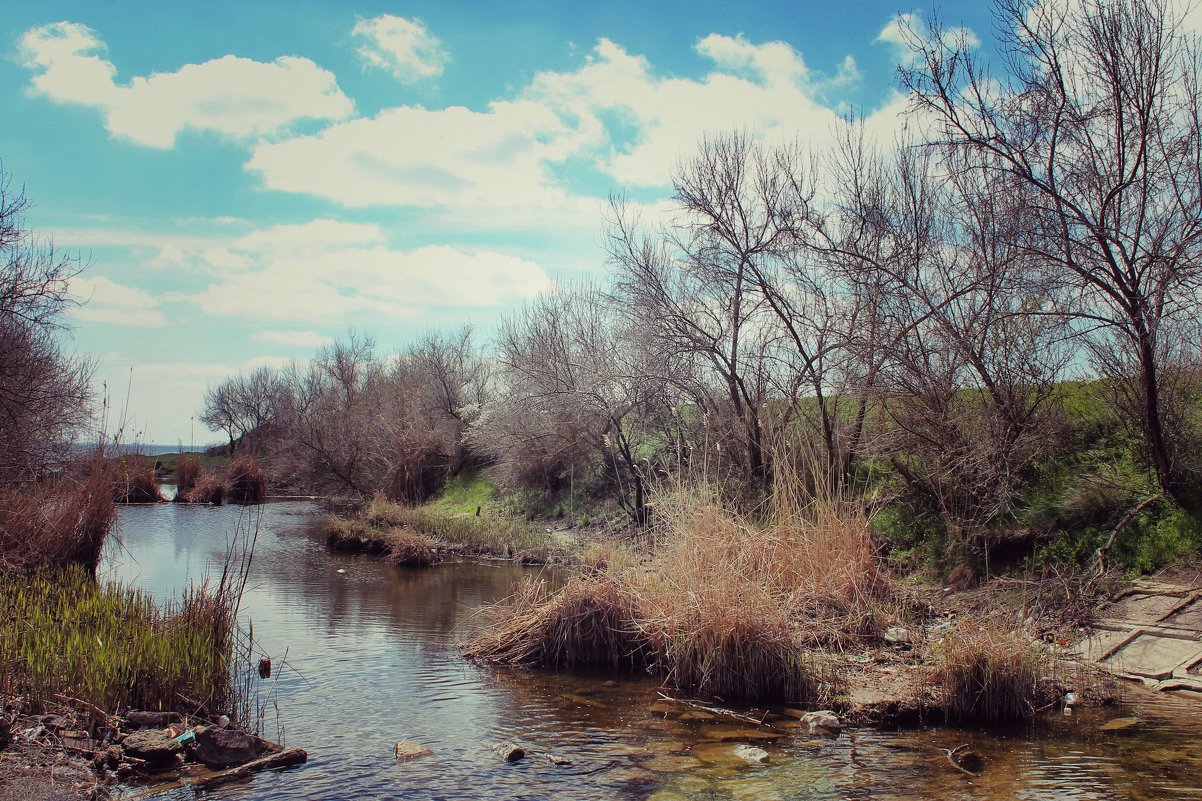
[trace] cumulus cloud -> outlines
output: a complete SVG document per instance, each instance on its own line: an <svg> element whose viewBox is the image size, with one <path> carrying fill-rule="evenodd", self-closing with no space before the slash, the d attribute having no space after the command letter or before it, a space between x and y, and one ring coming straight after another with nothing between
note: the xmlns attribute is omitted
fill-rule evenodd
<svg viewBox="0 0 1202 801"><path fill-rule="evenodd" d="M160 299L145 291L118 283L102 276L89 277L78 276L71 280L71 293L84 304L73 310L73 315L77 320L132 327L155 327L165 325L168 320L160 308Z"/></svg>
<svg viewBox="0 0 1202 801"><path fill-rule="evenodd" d="M388 14L356 22L351 34L359 43L357 51L366 64L387 71L400 82L410 84L441 75L450 57L438 38L429 32L422 22Z"/></svg>
<svg viewBox="0 0 1202 801"><path fill-rule="evenodd" d="M413 317L432 307L493 307L536 294L552 284L543 268L528 260L491 250L432 245L406 250L391 248L382 229L375 225L318 220L302 224L273 226L238 237L222 245L179 254L191 268L206 270L212 277L207 285L188 300L210 315L341 324L368 314L386 318ZM265 335L265 341L282 341L286 334Z"/></svg>
<svg viewBox="0 0 1202 801"><path fill-rule="evenodd" d="M595 229L601 197L590 196L571 180L581 174L606 176L610 184L665 189L673 166L707 132L744 128L768 139L782 140L800 136L820 144L828 142L839 115L824 96L859 79L855 59L845 58L830 76L811 70L800 53L785 42L754 43L743 36L710 35L696 42L696 52L713 66L700 78L660 75L648 59L602 38L577 69L540 72L510 99L496 100L479 111L457 106L433 109L410 105L387 109L373 117L337 123L316 134L257 144L245 166L270 189L314 195L348 206L402 206L433 210L472 228L521 225L551 227L571 225Z"/></svg>
<svg viewBox="0 0 1202 801"><path fill-rule="evenodd" d="M300 119L337 120L350 115L354 106L338 87L333 75L305 57L283 56L269 63L228 55L198 64L187 64L175 71L134 77L127 83L117 83L117 69L106 57L107 49L96 33L85 25L63 21L30 29L20 39L18 52L22 66L34 72L29 89L54 101L94 107L102 114L110 134L148 147L171 148L181 130L207 131L240 140L277 134Z"/></svg>

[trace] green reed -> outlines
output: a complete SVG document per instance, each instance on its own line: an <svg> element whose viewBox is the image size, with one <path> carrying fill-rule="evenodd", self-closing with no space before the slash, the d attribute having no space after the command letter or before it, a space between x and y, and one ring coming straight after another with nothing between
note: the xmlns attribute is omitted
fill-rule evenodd
<svg viewBox="0 0 1202 801"><path fill-rule="evenodd" d="M236 635L234 610L223 594L192 587L179 601L159 606L145 592L116 584L99 585L87 571L76 565L24 575L0 573L0 693L22 695L41 701L53 701L58 694L82 700L107 710L126 708L192 711L198 703L213 711L226 711L234 702L230 674Z"/></svg>

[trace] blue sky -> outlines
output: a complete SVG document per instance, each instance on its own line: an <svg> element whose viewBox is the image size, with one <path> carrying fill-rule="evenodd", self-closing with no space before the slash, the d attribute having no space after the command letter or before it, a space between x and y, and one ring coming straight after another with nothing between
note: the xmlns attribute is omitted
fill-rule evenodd
<svg viewBox="0 0 1202 801"><path fill-rule="evenodd" d="M600 234L605 197L617 190L653 210L670 195L669 171L706 131L744 127L769 140L800 136L822 147L837 113L853 107L866 115L873 135L890 138L906 105L896 90L898 13L930 11L894 3L544 2L271 3L3 2L0 161L35 204L28 223L60 248L80 251L92 265L74 284L85 305L72 314L72 346L93 356L116 409L126 408L129 440L188 444L205 385L242 370L300 359L352 327L375 335L383 350L393 349L429 327L471 322L485 333L521 299L568 279L605 270ZM981 3L941 4L941 18L988 40L991 20ZM197 427L197 441L216 439Z"/></svg>

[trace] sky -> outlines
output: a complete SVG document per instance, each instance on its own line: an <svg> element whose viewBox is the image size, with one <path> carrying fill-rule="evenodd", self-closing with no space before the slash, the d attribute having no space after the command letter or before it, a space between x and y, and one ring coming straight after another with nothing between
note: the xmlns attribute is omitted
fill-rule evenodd
<svg viewBox="0 0 1202 801"><path fill-rule="evenodd" d="M446 2L173 2L0 0L1 164L33 204L26 221L35 232L89 265L71 287L83 304L70 312L68 348L94 358L98 393L109 398L109 430L124 421L126 442L190 445L218 441L198 420L205 387L241 371L298 361L351 330L373 335L385 354L432 328L471 324L485 335L524 298L607 270L601 227L608 196L620 192L652 214L671 198L671 168L706 134L741 129L768 140L801 139L821 148L840 113L860 113L873 134L887 140L902 123L907 102L897 89L896 69L908 56L898 32L899 18L933 12L988 45L992 21L984 4L969 1L917 8L894 2Z"/></svg>

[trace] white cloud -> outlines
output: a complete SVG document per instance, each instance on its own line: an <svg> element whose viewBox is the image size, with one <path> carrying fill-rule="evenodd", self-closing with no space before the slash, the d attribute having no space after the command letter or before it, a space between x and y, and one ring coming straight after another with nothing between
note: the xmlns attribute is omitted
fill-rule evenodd
<svg viewBox="0 0 1202 801"><path fill-rule="evenodd" d="M547 289L551 282L544 270L531 261L499 252L434 245L404 251L389 247L382 229L375 225L318 220L298 225L280 225L252 232L223 244L177 253L184 264L211 274L212 281L188 300L209 315L343 324L369 314L386 318L413 317L432 307L496 307ZM260 336L267 341L283 341L284 333Z"/></svg>
<svg viewBox="0 0 1202 801"><path fill-rule="evenodd" d="M417 105L390 108L375 116L334 124L320 133L256 145L246 165L269 189L314 195L348 206L404 206L430 210L465 228L510 227L578 228L595 231L602 198L584 193L572 176L603 174L611 184L666 189L675 161L691 152L704 133L744 128L768 139L782 140L800 136L820 144L828 141L839 116L822 98L831 90L856 81L860 75L853 59L845 58L830 77L810 70L800 53L784 42L753 43L745 37L713 34L698 40L696 51L714 65L700 79L660 76L645 57L630 53L611 40L601 39L577 70L540 72L511 99L495 100L480 111L457 106L431 110Z"/></svg>
<svg viewBox="0 0 1202 801"><path fill-rule="evenodd" d="M889 46L898 64L906 66L917 64L918 55L911 49L910 44L914 36L923 41L931 39L932 33L925 19L912 11L898 14L888 22L880 32L876 40ZM969 48L979 48L980 40L974 31L966 27L952 27L943 29L943 39L950 44L963 45Z"/></svg>
<svg viewBox="0 0 1202 801"><path fill-rule="evenodd" d="M441 75L449 57L440 40L429 32L422 22L388 14L384 14L373 18L358 21L351 33L360 42L357 51L368 65L388 71L400 82L410 84Z"/></svg>
<svg viewBox="0 0 1202 801"><path fill-rule="evenodd" d="M312 331L304 330L300 331L294 330L287 331L267 330L253 334L253 339L259 341L280 344L292 347L307 348L316 348L332 342L334 338Z"/></svg>
<svg viewBox="0 0 1202 801"><path fill-rule="evenodd" d="M166 324L167 318L160 309L160 300L146 291L120 284L102 276L89 277L78 276L71 280L71 293L84 304L73 310L73 316L78 320L133 327L158 327Z"/></svg>
<svg viewBox="0 0 1202 801"><path fill-rule="evenodd" d="M35 73L30 82L31 90L56 102L78 104L96 108L104 116L106 128L113 135L148 147L171 148L181 130L211 131L236 140L274 135L300 119L338 120L350 114L354 105L340 90L333 75L305 57L283 56L269 63L228 55L199 64L187 64L175 71L135 77L125 84L116 83L117 68L105 58L106 48L95 32L82 24L64 21L30 29L20 38L19 53L22 65Z"/></svg>

